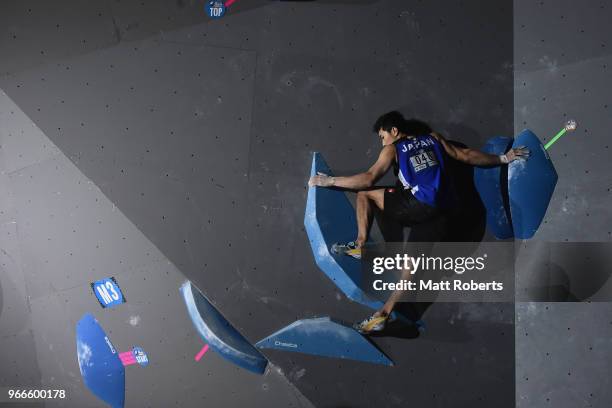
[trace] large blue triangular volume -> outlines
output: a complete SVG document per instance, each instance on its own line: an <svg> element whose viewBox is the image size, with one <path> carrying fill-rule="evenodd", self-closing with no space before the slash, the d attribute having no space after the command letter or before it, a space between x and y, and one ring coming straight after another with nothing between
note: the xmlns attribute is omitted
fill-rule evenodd
<svg viewBox="0 0 612 408"><path fill-rule="evenodd" d="M543 145L534 133L529 130L523 130L515 139L512 147L526 146L530 151L530 156L528 160L518 160L509 164L508 173L508 188L510 204L510 210L515 237L521 239L529 239L533 237L538 229L545 215L558 179L558 175L550 158Z"/></svg>
<svg viewBox="0 0 612 408"><path fill-rule="evenodd" d="M357 225L354 209L343 191L331 188L309 187L304 222L305 227L312 249L315 260L319 267L349 299L376 310L382 307L382 303L367 296L359 286L361 282L361 266L360 261L349 256L333 254L330 248L335 243L345 243L355 239L357 231ZM311 171L311 177L320 172L330 175L333 174L320 153L314 153Z"/></svg>
<svg viewBox="0 0 612 408"><path fill-rule="evenodd" d="M299 320L259 341L256 346L263 349L274 349L340 359L347 359L390 366L394 363L362 335L355 330L333 321L328 317Z"/></svg>

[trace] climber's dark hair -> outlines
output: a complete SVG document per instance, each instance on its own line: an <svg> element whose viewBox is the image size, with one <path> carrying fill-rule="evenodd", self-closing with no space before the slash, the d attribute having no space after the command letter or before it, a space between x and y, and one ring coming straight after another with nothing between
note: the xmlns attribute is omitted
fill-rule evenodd
<svg viewBox="0 0 612 408"><path fill-rule="evenodd" d="M401 132L407 135L420 135L432 133L431 127L425 122L415 119L410 119L406 120L400 112L396 111L391 111L380 116L373 125L373 132L377 134L381 128L385 131L390 131L394 126Z"/></svg>

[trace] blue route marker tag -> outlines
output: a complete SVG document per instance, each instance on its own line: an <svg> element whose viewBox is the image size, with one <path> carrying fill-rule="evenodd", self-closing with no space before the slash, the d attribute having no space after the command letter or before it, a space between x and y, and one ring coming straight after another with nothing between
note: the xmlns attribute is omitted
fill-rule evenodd
<svg viewBox="0 0 612 408"><path fill-rule="evenodd" d="M115 306L122 303L125 303L126 301L119 286L116 281L112 276L111 278L102 279L92 283L91 284L92 289L101 306L104 308Z"/></svg>
<svg viewBox="0 0 612 408"><path fill-rule="evenodd" d="M132 348L132 352L135 359L142 367L147 366L149 362L148 357L142 348L136 346Z"/></svg>
<svg viewBox="0 0 612 408"><path fill-rule="evenodd" d="M215 19L223 17L226 11L226 7L223 1L210 1L206 3L206 12L208 16Z"/></svg>

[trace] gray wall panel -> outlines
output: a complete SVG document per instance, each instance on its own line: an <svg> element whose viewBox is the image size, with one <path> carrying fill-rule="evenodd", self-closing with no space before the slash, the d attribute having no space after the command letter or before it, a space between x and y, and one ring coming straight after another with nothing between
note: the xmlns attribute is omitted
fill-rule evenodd
<svg viewBox="0 0 612 408"><path fill-rule="evenodd" d="M612 328L611 305L602 303L550 303L522 303L517 305L516 345L517 349L517 407L524 407L606 407L610 405L612 355L610 351L612 346L611 333Z"/></svg>
<svg viewBox="0 0 612 408"><path fill-rule="evenodd" d="M41 161L50 157L60 152L60 151L44 134L29 117L26 116L23 112L6 94L3 90L0 90L0 120L2 124L0 127L0 142L1 140L0 156L1 160L0 167L4 173L8 174L22 168Z"/></svg>
<svg viewBox="0 0 612 408"><path fill-rule="evenodd" d="M518 75L516 79L516 102L515 121L518 128L530 128L546 141L550 140L569 118L577 120L579 128L574 132L566 135L548 149L559 175L559 181L543 226L538 232L537 237L543 239L574 241L606 241L612 238L612 215L609 210L609 204L612 198L612 174L610 170L612 155L608 133L612 123L612 112L611 99L606 84L612 83L612 57L603 57L560 67L554 70L546 69Z"/></svg>
<svg viewBox="0 0 612 408"><path fill-rule="evenodd" d="M90 181L83 177L76 167L61 155L11 174L12 188L18 210L17 221L22 249L24 275L28 284L28 295L33 298L93 282L104 270L123 274L129 268L151 262L154 247L151 243L142 241L142 235L136 228L113 219L114 212L119 212ZM83 235L91 237L91 241L83 241Z"/></svg>
<svg viewBox="0 0 612 408"><path fill-rule="evenodd" d="M45 402L48 407L100 407L105 405L87 391L80 376L75 350L75 325L85 312L93 313L120 352L136 345L143 347L150 359L149 367L128 367L126 371L127 406L195 406L203 402L217 407L227 403L237 406L252 404L275 407L307 407L311 405L273 366L262 377L237 368L210 351L199 363L192 359L204 344L193 328L178 289L185 277L124 215L110 200L61 153L10 173L6 191L14 197L15 221L1 225L6 232L17 231L14 237L2 237L0 244L8 238L7 253L19 255L12 247L18 246L24 254L21 263L26 284L26 297L31 306L24 306L12 300L19 291L6 298L10 307L21 306L25 309L24 323L32 322L32 331L15 327L11 313L1 314L0 329L10 328L18 334L3 334L0 373L1 385L32 388L66 389L67 399ZM91 291L90 282L109 276L115 276L128 302L112 309L102 309ZM12 144L3 152L8 155L18 152L21 145ZM4 269L0 269L3 287L13 290L5 278ZM25 131L35 132L27 123Z"/></svg>
<svg viewBox="0 0 612 408"><path fill-rule="evenodd" d="M542 69L556 69L568 64L610 55L610 38L612 38L612 28L609 23L612 10L608 2L597 0L589 0L578 2L570 0L532 2L527 0L514 0L515 23L514 32L516 48L515 65L517 73L522 73Z"/></svg>
<svg viewBox="0 0 612 408"><path fill-rule="evenodd" d="M0 45L3 55L0 65L0 76L61 58L76 54L81 54L112 45L117 42L108 2L104 1L94 2L85 2L77 0L67 0L60 2L51 2L42 0L12 1L2 1L0 9Z"/></svg>
<svg viewBox="0 0 612 408"><path fill-rule="evenodd" d="M243 223L251 108L253 53L176 44L145 42L119 47L50 67L43 72L33 71L6 79L11 92L56 143L115 203L126 214L184 271L209 270L219 278L206 280L207 287L214 285L221 290L234 281L225 271L236 267L230 256L214 256L221 253L241 253ZM216 233L221 229L228 231L223 234Z"/></svg>
<svg viewBox="0 0 612 408"><path fill-rule="evenodd" d="M0 386L15 390L24 388L29 389L41 386L39 363L37 360L37 355L34 351L34 337L31 331L27 331L22 333L4 336L0 338L3 346L0 355ZM4 395L2 399L7 399Z"/></svg>
<svg viewBox="0 0 612 408"><path fill-rule="evenodd" d="M89 2L74 0L66 0L50 2L43 0L4 0L0 6L0 49L4 55L0 63L0 76L17 72L37 66L62 60L67 57L85 54L116 45L121 42L137 40L178 28L198 23L210 23L205 11L206 0L178 0L174 1L158 0L108 0ZM269 3L268 0L238 1L231 9L231 14L238 14Z"/></svg>
<svg viewBox="0 0 612 408"><path fill-rule="evenodd" d="M33 322L30 313L30 300L27 286L23 271L23 260L19 236L19 228L16 218L16 206L8 171L11 163L16 163L33 156L28 149L14 148L14 142L26 138L25 134L31 132L27 130L22 134L19 127L10 127L11 120L25 126L24 120L18 117L22 112L13 105L8 110L6 102L10 100L0 90L0 147L0 226L0 386L15 389L19 387L41 387L41 374L35 346ZM4 130L10 129L18 130L20 137L10 138ZM39 407L43 404L30 403L23 406ZM32 128L31 120L25 128ZM21 152L21 157L14 153Z"/></svg>
<svg viewBox="0 0 612 408"><path fill-rule="evenodd" d="M31 322L29 314L29 301L22 269L22 260L18 237L18 231L16 221L2 223L0 226L0 336L3 337L13 335L22 334L31 330Z"/></svg>
<svg viewBox="0 0 612 408"><path fill-rule="evenodd" d="M607 3L598 1L574 2L532 2L515 0L515 127L519 130L528 126L544 140L550 140L568 118L577 119L578 131L565 136L548 150L559 174L559 180L543 224L535 239L555 241L608 241L612 238L610 207L612 182L610 164L612 158L608 135L612 121L609 91L612 81L609 45L611 11ZM610 312L608 303L581 304L577 303L517 303L517 405L523 407L572 407L581 406L606 407L612 405L612 394L609 386L612 345L609 341Z"/></svg>

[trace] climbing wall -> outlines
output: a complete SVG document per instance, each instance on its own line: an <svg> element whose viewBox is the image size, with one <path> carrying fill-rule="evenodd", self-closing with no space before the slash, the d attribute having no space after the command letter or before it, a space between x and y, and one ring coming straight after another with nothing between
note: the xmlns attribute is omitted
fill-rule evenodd
<svg viewBox="0 0 612 408"><path fill-rule="evenodd" d="M545 241L580 242L589 241L610 242L612 238L612 214L609 209L612 198L612 173L610 169L612 154L609 131L612 125L612 101L609 90L612 84L611 28L609 23L612 12L610 4L603 1L574 2L570 1L543 1L535 2L519 0L514 4L515 125L516 131L527 127L538 133L544 141L550 140L568 119L576 119L579 128L552 145L548 151L559 175L559 180L545 219L534 239ZM517 405L523 407L573 407L580 406L603 407L612 405L610 386L612 355L610 308L609 303L517 303L516 345L517 349Z"/></svg>
<svg viewBox="0 0 612 408"><path fill-rule="evenodd" d="M177 309L179 273L192 280L248 339L254 342L297 319L325 315L351 321L363 318L369 311L349 303L316 267L302 226L311 153L320 150L339 175L366 169L376 158L380 145L370 126L379 115L394 108L427 121L440 133L471 146L480 146L493 135L513 135L512 3L479 1L460 3L438 1L409 4L403 1L237 2L223 19L169 23L153 11L141 12L137 2L110 2L83 22L91 22L91 48L65 47L47 55L21 44L13 53L21 62L5 66L0 86L58 150L12 170L12 183L23 211L19 220L30 228L20 243L36 262L23 265L27 295L34 299L37 326L42 328L36 345L42 379L46 384L69 350L47 356L48 337L62 339L89 300L88 283L98 269L126 275L128 302L137 294L139 314L150 304L161 326L176 334L152 348L151 358L168 348L155 370L132 382L129 391L133 404L152 402L164 389L149 384L171 384L185 377L193 399L164 397L166 403L186 404L205 397L218 403L220 377L244 386L231 394L230 404L240 404L251 395L295 404L296 397L284 388L222 371L180 371L190 356L182 347L194 347L193 329L186 320L167 322ZM383 338L375 341L396 363L394 369L271 351L267 354L276 370L292 382L315 406L493 406L514 407L514 306L501 304L434 304L426 311L429 333L417 339ZM128 342L130 314L118 312L113 334ZM45 309L55 314L72 307L62 327L45 326ZM110 242L123 250L116 259L105 255ZM125 216L117 229L97 229L117 220L117 212ZM142 330L151 341L158 333L149 322ZM101 192L96 196L83 195L89 181ZM68 30L69 20L59 21L49 29ZM19 8L22 24L38 26ZM63 377L77 376L73 360ZM139 280L153 279L158 285L138 286ZM171 16L184 15L178 3ZM30 152L40 145L16 146ZM110 207L99 208L103 195ZM160 267L167 261L177 270Z"/></svg>

